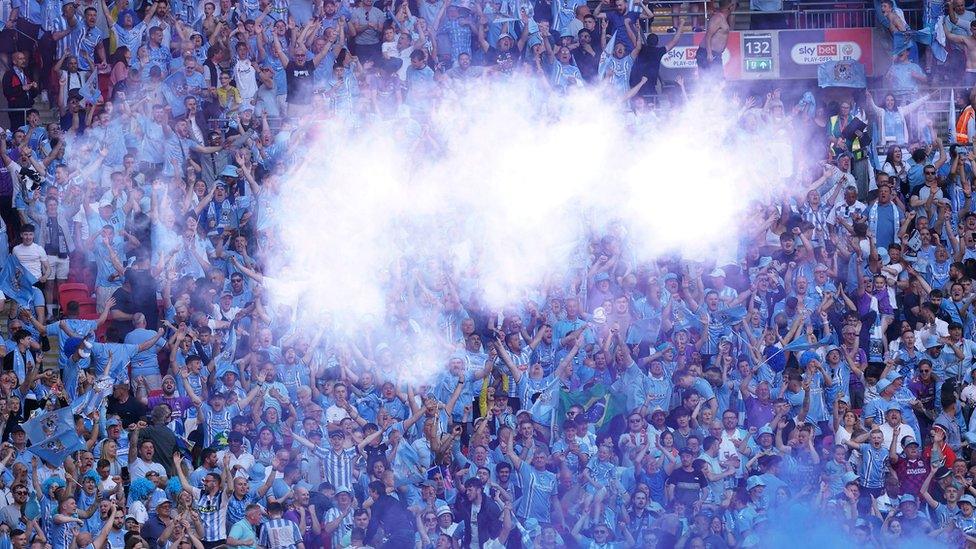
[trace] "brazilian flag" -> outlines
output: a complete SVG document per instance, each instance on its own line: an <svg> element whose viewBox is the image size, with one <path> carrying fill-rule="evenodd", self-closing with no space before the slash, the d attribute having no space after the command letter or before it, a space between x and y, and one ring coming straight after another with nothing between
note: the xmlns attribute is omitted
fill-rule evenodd
<svg viewBox="0 0 976 549"><path fill-rule="evenodd" d="M609 423L612 418L625 410L625 395L614 393L606 384L598 383L583 389L572 391L564 388L560 393L558 417L565 417L565 413L572 405L581 405L584 411L583 415L587 422L592 424L598 429Z"/></svg>

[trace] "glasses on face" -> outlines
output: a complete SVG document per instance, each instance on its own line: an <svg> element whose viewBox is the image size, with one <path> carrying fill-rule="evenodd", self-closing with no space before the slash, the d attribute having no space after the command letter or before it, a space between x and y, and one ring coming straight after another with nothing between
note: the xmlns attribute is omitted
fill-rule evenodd
<svg viewBox="0 0 976 549"><path fill-rule="evenodd" d="M932 371L929 369L919 369L920 373L928 373Z"/></svg>
<svg viewBox="0 0 976 549"><path fill-rule="evenodd" d="M924 171L924 174L927 175L935 175L936 172L934 171Z"/></svg>

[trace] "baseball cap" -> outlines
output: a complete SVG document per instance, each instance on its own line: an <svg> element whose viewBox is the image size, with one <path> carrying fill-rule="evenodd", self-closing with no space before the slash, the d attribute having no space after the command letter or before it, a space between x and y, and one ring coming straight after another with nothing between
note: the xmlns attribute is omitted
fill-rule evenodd
<svg viewBox="0 0 976 549"><path fill-rule="evenodd" d="M766 486L766 484L761 477L757 476L752 476L747 479L746 486L747 490L751 490L756 487L762 486Z"/></svg>

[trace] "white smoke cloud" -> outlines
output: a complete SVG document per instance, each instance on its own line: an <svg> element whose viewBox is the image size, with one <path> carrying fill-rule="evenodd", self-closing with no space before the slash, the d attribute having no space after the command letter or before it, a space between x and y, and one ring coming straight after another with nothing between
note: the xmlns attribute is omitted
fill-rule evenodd
<svg viewBox="0 0 976 549"><path fill-rule="evenodd" d="M737 107L715 93L702 95L659 123L633 128L624 103L599 90L582 90L567 96L557 96L528 81L515 81L446 91L425 128L405 118L346 127L333 120L320 127L305 159L284 175L273 224L282 238L271 257L272 297L279 303L292 305L307 323L337 319L349 328L386 317L390 295L402 295L403 287L389 287L400 270L417 266L429 285L436 266L447 265L465 300L472 289L483 289L485 302L497 308L535 293L548 275L572 276L586 271L588 238L611 229L624 234L637 260L647 261L675 251L688 258L734 259L740 227L754 200L765 201L782 189L782 168L756 149L764 140L741 129Z"/></svg>

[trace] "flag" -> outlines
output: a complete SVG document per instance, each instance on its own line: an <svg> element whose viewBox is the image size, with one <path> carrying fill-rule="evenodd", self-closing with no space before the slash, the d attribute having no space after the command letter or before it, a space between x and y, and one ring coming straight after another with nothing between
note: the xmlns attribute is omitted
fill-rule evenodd
<svg viewBox="0 0 976 549"><path fill-rule="evenodd" d="M800 352L835 343L835 340L832 334L828 334L819 340L812 343L810 343L804 338L798 339L791 342L784 347L782 351Z"/></svg>
<svg viewBox="0 0 976 549"><path fill-rule="evenodd" d="M818 66L818 84L820 88L833 87L858 88L866 88L866 74L864 65L856 61L850 60L842 60L840 61L829 61L822 63Z"/></svg>
<svg viewBox="0 0 976 549"><path fill-rule="evenodd" d="M490 21L491 24L496 24L500 25L504 23L518 22L516 18L503 15L499 15Z"/></svg>
<svg viewBox="0 0 976 549"><path fill-rule="evenodd" d="M608 387L600 382L594 385L579 391L571 391L565 390L561 391L559 403L561 415L573 405L579 405L583 407L583 417L598 429L602 427L625 409L624 396L610 391Z"/></svg>
<svg viewBox="0 0 976 549"><path fill-rule="evenodd" d="M22 307L30 308L34 305L34 290L33 285L38 281L20 262L13 254L7 256L6 262L0 268L0 290L8 297L15 300Z"/></svg>
<svg viewBox="0 0 976 549"><path fill-rule="evenodd" d="M543 389L531 406L530 411L533 421L546 426L551 426L553 422L553 415L558 404L557 400L558 382L553 382Z"/></svg>
<svg viewBox="0 0 976 549"><path fill-rule="evenodd" d="M700 332L704 327L699 317L690 310L684 302L676 303L672 302L672 322L674 331L687 330L692 330Z"/></svg>
<svg viewBox="0 0 976 549"><path fill-rule="evenodd" d="M948 117L948 125L950 130L954 127L957 122L957 112L955 102L955 89L950 87L950 92L948 110L949 108Z"/></svg>
<svg viewBox="0 0 976 549"><path fill-rule="evenodd" d="M46 439L59 432L70 429L74 431L73 411L71 407L65 407L53 411L49 411L36 415L22 425L26 435L32 443L37 443Z"/></svg>
<svg viewBox="0 0 976 549"><path fill-rule="evenodd" d="M27 448L27 450L50 464L58 466L64 463L68 456L75 451L85 448L84 442L77 434L73 426L66 430L62 430L55 433L42 441Z"/></svg>
<svg viewBox="0 0 976 549"><path fill-rule="evenodd" d="M730 327L742 321L747 314L746 308L742 305L735 307L718 311L711 314L713 322L718 323L726 327Z"/></svg>
<svg viewBox="0 0 976 549"><path fill-rule="evenodd" d="M944 28L945 15L939 17L933 26L928 28L932 35L930 45L932 54L940 63L944 63L947 57L945 27Z"/></svg>
<svg viewBox="0 0 976 549"><path fill-rule="evenodd" d="M86 393L79 395L72 401L69 407L74 414L86 415L100 408L105 399L112 393L113 387L113 380L109 377L104 375L97 379L94 384Z"/></svg>
<svg viewBox="0 0 976 549"><path fill-rule="evenodd" d="M401 438L400 442L397 446L396 454L391 465L398 480L406 479L405 482L412 484L420 482L424 480L424 471L420 464L420 456L416 450L405 438Z"/></svg>
<svg viewBox="0 0 976 549"><path fill-rule="evenodd" d="M613 52L616 40L616 30L611 36L601 54L598 69L598 78L601 80L605 78L606 72L610 67L613 56Z"/></svg>
<svg viewBox="0 0 976 549"><path fill-rule="evenodd" d="M102 99L102 95L101 92L96 84L97 82L97 73L93 73L92 77L88 78L83 84L79 90L80 96L90 104L95 105L99 103Z"/></svg>

